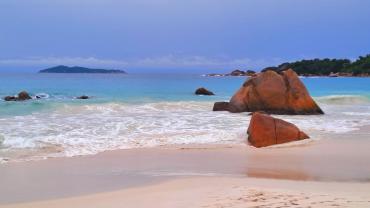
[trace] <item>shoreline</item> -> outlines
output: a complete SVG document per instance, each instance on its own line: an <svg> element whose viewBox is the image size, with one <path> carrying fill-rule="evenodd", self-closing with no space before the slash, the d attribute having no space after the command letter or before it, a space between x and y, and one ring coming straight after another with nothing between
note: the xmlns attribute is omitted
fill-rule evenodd
<svg viewBox="0 0 370 208"><path fill-rule="evenodd" d="M70 198L131 189L137 187L146 187L156 184L166 183L167 181L201 177L206 178L222 177L237 178L244 180L260 180L285 181L313 183L339 183L350 187L354 184L364 183L370 186L370 167L368 159L370 155L367 148L370 144L370 138L363 137L355 140L347 139L336 139L316 140L306 143L257 149L246 145L198 145L176 146L161 148L150 148L108 151L94 155L65 158L53 158L37 161L9 163L0 165L0 184L9 189L0 191L0 205L37 202ZM357 132L368 131L367 127Z"/></svg>

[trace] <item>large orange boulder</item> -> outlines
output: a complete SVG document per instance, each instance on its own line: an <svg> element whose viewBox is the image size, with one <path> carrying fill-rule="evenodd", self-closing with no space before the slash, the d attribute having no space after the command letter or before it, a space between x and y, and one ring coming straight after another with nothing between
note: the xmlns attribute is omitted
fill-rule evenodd
<svg viewBox="0 0 370 208"><path fill-rule="evenodd" d="M285 70L287 71L278 72L271 70L267 70L249 78L243 85L234 95L231 99L228 106L225 110L232 112L248 112L263 111L268 113L277 114L323 114L323 112L309 94L306 88L297 75L292 69Z"/></svg>
<svg viewBox="0 0 370 208"><path fill-rule="evenodd" d="M264 147L272 145L285 143L295 141L301 140L309 138L306 134L298 129L298 127L293 124L280 119L274 118L266 114L255 112L252 116L248 129L248 140L251 145L257 147Z"/></svg>

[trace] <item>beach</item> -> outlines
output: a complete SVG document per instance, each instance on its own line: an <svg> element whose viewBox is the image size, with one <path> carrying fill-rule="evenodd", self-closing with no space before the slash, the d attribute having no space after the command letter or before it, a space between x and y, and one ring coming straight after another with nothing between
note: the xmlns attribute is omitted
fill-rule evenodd
<svg viewBox="0 0 370 208"><path fill-rule="evenodd" d="M211 111L214 101L229 100L245 79L238 77L211 77L170 75L166 76L150 75L145 76L133 75L27 75L12 75L1 76L0 87L7 90L0 92L2 96L21 90L16 83L12 85L11 78L28 89L33 97L42 95L42 98L23 102L0 102L0 207L123 207L180 207L369 207L370 187L370 154L368 150L370 143L369 95L366 86L367 78L306 78L302 79L325 114L321 115L274 115L274 117L293 123L309 135L310 139L262 148L256 148L247 143L247 128L252 116L247 112L240 113L218 112ZM215 92L215 96L195 96L193 90L202 85ZM85 94L91 96L87 101L74 98ZM339 86L347 86L345 91Z"/></svg>
<svg viewBox="0 0 370 208"><path fill-rule="evenodd" d="M126 150L109 151L95 155L67 158L54 158L40 161L7 163L0 166L0 182L5 189L0 190L0 207L88 207L146 207L154 205L158 207L303 207L366 207L370 205L370 171L368 147L370 143L369 136L364 136L353 142L350 137L337 140L314 141L307 143L297 143L293 146L281 146L258 149L246 145L204 145ZM356 131L351 134L361 136L368 128Z"/></svg>
<svg viewBox="0 0 370 208"><path fill-rule="evenodd" d="M363 184L351 183L346 184L336 183L299 182L295 181L260 179L246 179L222 177L196 177L194 178L178 179L153 185L105 193L38 202L0 206L9 208L14 207L42 208L47 207L110 207L175 207L208 207L212 208L227 207L332 207L368 207L370 202L369 191L369 187Z"/></svg>
<svg viewBox="0 0 370 208"><path fill-rule="evenodd" d="M0 1L0 208L283 208L370 208L370 26L370 1L360 0L345 1L277 0L170 1L166 0L26 0Z"/></svg>
<svg viewBox="0 0 370 208"><path fill-rule="evenodd" d="M194 145L221 144L232 145L245 143L247 136L246 132L250 119L249 112L240 113L218 112L211 111L215 101L227 101L238 90L245 80L245 77L204 77L197 75L147 75L45 74L0 74L0 98L27 89L32 96L42 96L42 99L35 99L24 102L6 102L0 99L0 163L20 161L42 160L46 158L91 155L110 150L160 147L171 145ZM346 137L346 133L370 124L369 114L370 106L370 87L368 78L304 78L303 81L316 101L324 111L326 115L298 115L294 116L284 115L275 116L295 124L314 140L321 140ZM193 93L201 85L214 92L215 96L197 96ZM86 94L92 99L82 100L74 98Z"/></svg>

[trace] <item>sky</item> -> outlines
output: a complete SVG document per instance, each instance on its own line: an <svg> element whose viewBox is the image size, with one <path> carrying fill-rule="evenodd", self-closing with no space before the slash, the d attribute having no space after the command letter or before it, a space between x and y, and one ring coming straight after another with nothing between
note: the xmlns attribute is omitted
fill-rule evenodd
<svg viewBox="0 0 370 208"><path fill-rule="evenodd" d="M183 72L206 72L230 71L237 68L258 70L264 67L276 65L288 61L315 58L354 58L370 53L370 1L364 0L158 0L0 0L0 71L35 71L57 65L82 66L89 67L123 69L129 72L153 72L160 71Z"/></svg>

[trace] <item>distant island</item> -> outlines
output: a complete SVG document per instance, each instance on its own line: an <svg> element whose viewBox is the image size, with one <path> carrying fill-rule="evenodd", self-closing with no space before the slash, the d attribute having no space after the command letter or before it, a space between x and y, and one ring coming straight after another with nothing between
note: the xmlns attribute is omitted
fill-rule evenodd
<svg viewBox="0 0 370 208"><path fill-rule="evenodd" d="M114 74L126 74L126 72L122 70L108 69L95 69L82 67L76 66L70 67L62 65L54 67L53 67L38 71L40 72L38 73L95 73Z"/></svg>
<svg viewBox="0 0 370 208"><path fill-rule="evenodd" d="M261 70L262 72L268 70L273 70L278 72L286 70L290 68L294 70L299 76L304 76L308 77L313 76L318 76L341 77L370 77L370 54L365 56L360 56L357 60L353 61L346 59L318 59L304 60L293 62L288 62L272 67L268 67ZM253 76L255 71L249 70L245 71L239 70L235 70L230 73L224 74L208 74L205 76Z"/></svg>

